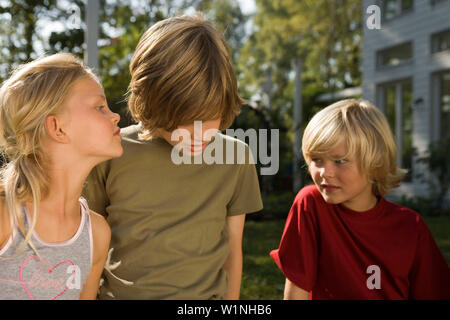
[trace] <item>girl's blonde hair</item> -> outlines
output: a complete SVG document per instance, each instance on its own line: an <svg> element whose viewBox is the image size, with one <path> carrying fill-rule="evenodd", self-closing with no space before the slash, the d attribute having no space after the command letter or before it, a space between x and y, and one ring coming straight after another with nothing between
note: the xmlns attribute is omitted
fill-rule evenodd
<svg viewBox="0 0 450 320"><path fill-rule="evenodd" d="M46 169L46 159L43 147L43 138L46 134L45 121L48 116L56 115L62 110L66 96L72 84L79 79L88 77L98 81L94 74L88 69L74 56L66 53L44 57L20 66L14 71L9 79L5 81L0 89L0 148L5 162L0 170L0 195L6 202L8 208L11 230L17 227L24 234L25 240L19 252L28 244L36 251L30 240L37 218L37 210L40 201L48 195L49 179ZM28 201L33 201L33 216L31 224L26 232L22 215L22 205Z"/></svg>
<svg viewBox="0 0 450 320"><path fill-rule="evenodd" d="M169 18L156 23L144 33L139 42L130 64L131 81L128 90L128 104L130 112L134 120L142 124L144 131L140 136L144 140L150 139L155 132L160 128L171 132L180 125L190 124L197 120L205 121L221 118L220 130L224 130L229 127L245 102L238 94L237 82L228 46L222 33L217 30L212 23L204 19L201 15L197 14L193 16L181 16Z"/></svg>
<svg viewBox="0 0 450 320"><path fill-rule="evenodd" d="M325 108L316 114L308 124L304 132L302 142L302 151L305 160L309 167L311 156L328 152L343 141L348 149L347 157L354 157L358 162L361 172L366 174L373 183L372 190L376 196L383 196L389 193L391 189L398 187L406 171L397 167L396 159L397 155L396 147L393 135L388 123L383 113L367 101L358 101L354 99L347 99L335 103Z"/></svg>

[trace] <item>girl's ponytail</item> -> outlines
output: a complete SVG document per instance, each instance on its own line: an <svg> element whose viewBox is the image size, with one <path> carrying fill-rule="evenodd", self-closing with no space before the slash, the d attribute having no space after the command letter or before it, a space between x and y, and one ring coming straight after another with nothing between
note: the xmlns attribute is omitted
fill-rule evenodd
<svg viewBox="0 0 450 320"><path fill-rule="evenodd" d="M34 157L19 156L19 157L5 165L1 172L1 178L3 183L0 187L0 193L6 201L9 214L11 229L17 227L24 237L25 241L17 251L18 254L24 249L26 245L30 245L37 255L39 254L31 241L32 232L35 226L37 218L37 210L40 200L48 188L47 179L42 167L35 161ZM27 231L25 228L25 223L23 220L23 207L24 201L33 201L33 214Z"/></svg>

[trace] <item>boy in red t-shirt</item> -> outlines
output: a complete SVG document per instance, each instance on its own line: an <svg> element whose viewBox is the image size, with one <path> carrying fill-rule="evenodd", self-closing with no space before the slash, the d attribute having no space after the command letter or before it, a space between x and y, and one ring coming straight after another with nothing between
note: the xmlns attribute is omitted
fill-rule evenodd
<svg viewBox="0 0 450 320"><path fill-rule="evenodd" d="M302 144L303 155L315 184L302 189L296 197L286 222L279 248L270 254L286 277L284 299L377 299L450 299L450 270L425 223L418 213L386 200L383 196L399 185L405 171L396 166L396 149L393 137L385 117L378 109L367 102L360 102L352 99L338 102L324 109L315 115L305 129Z"/></svg>

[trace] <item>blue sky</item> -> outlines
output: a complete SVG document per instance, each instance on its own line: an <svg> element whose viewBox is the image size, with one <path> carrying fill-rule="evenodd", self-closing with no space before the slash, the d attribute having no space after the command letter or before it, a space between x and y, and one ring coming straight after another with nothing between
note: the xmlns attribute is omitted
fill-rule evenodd
<svg viewBox="0 0 450 320"><path fill-rule="evenodd" d="M254 12L256 9L255 0L238 0L239 5L240 3L241 9L242 11L247 14L248 13L254 13Z"/></svg>

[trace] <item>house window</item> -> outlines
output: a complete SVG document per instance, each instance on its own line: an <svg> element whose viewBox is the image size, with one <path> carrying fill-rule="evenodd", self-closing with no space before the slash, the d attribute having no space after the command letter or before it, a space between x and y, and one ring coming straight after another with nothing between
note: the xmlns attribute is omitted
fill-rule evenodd
<svg viewBox="0 0 450 320"><path fill-rule="evenodd" d="M382 10L383 14L383 18L387 20L392 19L400 15L413 9L413 0L384 0Z"/></svg>
<svg viewBox="0 0 450 320"><path fill-rule="evenodd" d="M440 81L440 95L439 99L440 109L440 139L450 135L450 126L449 128L450 120L450 71L441 74Z"/></svg>
<svg viewBox="0 0 450 320"><path fill-rule="evenodd" d="M412 84L411 79L380 85L379 88L381 100L379 104L383 110L387 118L392 131L394 133L397 147L398 148L397 165L408 170L408 173L405 178L405 181L411 181L412 161L413 152L412 135L413 130L412 95Z"/></svg>
<svg viewBox="0 0 450 320"><path fill-rule="evenodd" d="M430 0L431 4L432 5L434 5L432 6L445 2L450 0Z"/></svg>
<svg viewBox="0 0 450 320"><path fill-rule="evenodd" d="M441 109L441 138L445 137L450 134L450 126L449 128L450 120L450 71L443 74L441 78L441 95L440 99Z"/></svg>
<svg viewBox="0 0 450 320"><path fill-rule="evenodd" d="M442 139L450 135L450 70L445 71L437 73L432 75L432 92L431 96L433 109L433 117L431 129L432 129L432 138L436 141Z"/></svg>
<svg viewBox="0 0 450 320"><path fill-rule="evenodd" d="M380 69L380 67L391 67L400 65L405 63L411 61L413 57L412 42L408 42L400 45L382 50L378 52L377 57L377 65Z"/></svg>
<svg viewBox="0 0 450 320"><path fill-rule="evenodd" d="M436 34L432 35L431 41L432 47L432 53L435 53L447 50L450 50L450 29L443 31Z"/></svg>

